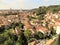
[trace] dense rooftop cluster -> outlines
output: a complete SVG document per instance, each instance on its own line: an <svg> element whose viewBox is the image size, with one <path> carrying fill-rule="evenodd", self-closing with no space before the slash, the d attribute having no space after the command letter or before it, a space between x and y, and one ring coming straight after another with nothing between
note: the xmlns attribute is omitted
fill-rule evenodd
<svg viewBox="0 0 60 45"><path fill-rule="evenodd" d="M31 45L38 45L36 44L41 45L39 44L43 45L41 44L47 44L45 43L46 41L46 40L50 39L55 35L60 33L60 13L54 13L53 13L49 11L47 13L45 12L47 7L40 7L39 10L36 12L37 9L33 10L34 11L30 10L11 10L13 9L7 10L0 10L0 37L1 35L0 40L1 38L0 44L2 45L10 45L8 44L13 45L28 45L26 44ZM55 9L54 7L53 11ZM59 10L57 11L59 12ZM38 12L38 15L37 13ZM55 38L54 39L55 41ZM2 43L3 41L3 44Z"/></svg>

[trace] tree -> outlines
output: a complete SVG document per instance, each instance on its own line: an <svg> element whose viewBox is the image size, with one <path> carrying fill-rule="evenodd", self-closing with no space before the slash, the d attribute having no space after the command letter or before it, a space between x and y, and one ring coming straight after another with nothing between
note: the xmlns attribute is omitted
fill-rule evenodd
<svg viewBox="0 0 60 45"><path fill-rule="evenodd" d="M15 23L12 23L11 25L14 30L16 26Z"/></svg>
<svg viewBox="0 0 60 45"><path fill-rule="evenodd" d="M43 33L39 32L37 32L37 36L38 34L39 38L43 38L44 37Z"/></svg>
<svg viewBox="0 0 60 45"><path fill-rule="evenodd" d="M52 5L47 7L48 11L53 12L51 13L56 13L60 11L60 5Z"/></svg>
<svg viewBox="0 0 60 45"><path fill-rule="evenodd" d="M58 41L58 45L60 45L60 35L59 33Z"/></svg>
<svg viewBox="0 0 60 45"><path fill-rule="evenodd" d="M19 27L23 29L24 28L24 24L20 22L19 25Z"/></svg>
<svg viewBox="0 0 60 45"><path fill-rule="evenodd" d="M56 34L56 30L53 29L55 28L51 27L50 31L51 29L51 34L54 35Z"/></svg>
<svg viewBox="0 0 60 45"><path fill-rule="evenodd" d="M18 44L19 45L28 45L26 37L25 37L23 32L21 32L20 35L17 36L18 38L16 42L16 45Z"/></svg>
<svg viewBox="0 0 60 45"><path fill-rule="evenodd" d="M13 34L9 34L10 39L14 41L17 41L18 39L18 37L17 36Z"/></svg>
<svg viewBox="0 0 60 45"><path fill-rule="evenodd" d="M50 29L49 28L48 25L49 23L50 22L46 22L46 26L45 24L46 28Z"/></svg>
<svg viewBox="0 0 60 45"><path fill-rule="evenodd" d="M14 44L13 40L9 39L3 43L5 44L3 45L14 45Z"/></svg>
<svg viewBox="0 0 60 45"><path fill-rule="evenodd" d="M6 41L6 37L0 35L0 44L4 43Z"/></svg>
<svg viewBox="0 0 60 45"><path fill-rule="evenodd" d="M0 28L0 32L4 32L5 30L5 26L3 24Z"/></svg>
<svg viewBox="0 0 60 45"><path fill-rule="evenodd" d="M36 40L35 38L31 38L28 42L28 43L32 42Z"/></svg>
<svg viewBox="0 0 60 45"><path fill-rule="evenodd" d="M46 7L42 6L43 7L39 7L37 11L37 15L46 14Z"/></svg>
<svg viewBox="0 0 60 45"><path fill-rule="evenodd" d="M28 42L32 36L31 33L33 33L29 30L26 30L25 29L24 34L26 38Z"/></svg>
<svg viewBox="0 0 60 45"><path fill-rule="evenodd" d="M38 18L39 20L43 20L44 19L44 15L39 15Z"/></svg>
<svg viewBox="0 0 60 45"><path fill-rule="evenodd" d="M37 33L37 32L33 35L34 37L34 38L38 40L39 38L40 40L40 38Z"/></svg>

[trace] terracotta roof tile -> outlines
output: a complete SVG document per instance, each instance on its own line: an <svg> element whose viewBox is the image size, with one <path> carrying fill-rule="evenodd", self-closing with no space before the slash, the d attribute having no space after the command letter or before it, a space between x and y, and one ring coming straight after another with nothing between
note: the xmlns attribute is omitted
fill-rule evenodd
<svg viewBox="0 0 60 45"><path fill-rule="evenodd" d="M36 29L37 31L42 30L40 31L46 32L47 30L47 28L43 27L39 25L39 26L36 27Z"/></svg>

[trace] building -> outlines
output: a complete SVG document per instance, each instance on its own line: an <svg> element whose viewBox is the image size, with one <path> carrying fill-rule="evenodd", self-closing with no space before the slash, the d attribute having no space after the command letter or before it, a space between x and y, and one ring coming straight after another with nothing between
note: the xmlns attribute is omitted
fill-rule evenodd
<svg viewBox="0 0 60 45"><path fill-rule="evenodd" d="M60 32L60 20L56 20L55 22L56 28L56 33L59 34Z"/></svg>
<svg viewBox="0 0 60 45"><path fill-rule="evenodd" d="M43 33L44 34L45 34L49 31L48 30L47 28L40 25L39 24L36 28L36 31L39 32L39 31Z"/></svg>

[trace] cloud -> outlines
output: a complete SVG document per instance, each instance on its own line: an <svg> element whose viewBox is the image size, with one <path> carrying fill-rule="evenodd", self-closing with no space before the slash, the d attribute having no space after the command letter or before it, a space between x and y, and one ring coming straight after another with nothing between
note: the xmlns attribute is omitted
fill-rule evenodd
<svg viewBox="0 0 60 45"><path fill-rule="evenodd" d="M10 8L10 6L5 4L4 6L4 4L0 4L0 9L6 9Z"/></svg>
<svg viewBox="0 0 60 45"><path fill-rule="evenodd" d="M46 2L48 2L48 0L43 0Z"/></svg>
<svg viewBox="0 0 60 45"><path fill-rule="evenodd" d="M0 9L11 8L22 8L24 5L24 0L0 0Z"/></svg>
<svg viewBox="0 0 60 45"><path fill-rule="evenodd" d="M21 9L19 8L26 9L30 9L38 7L42 5L51 5L56 4L60 4L60 0L0 0L0 9L7 9L12 8L17 9L15 8L19 9L17 8Z"/></svg>

